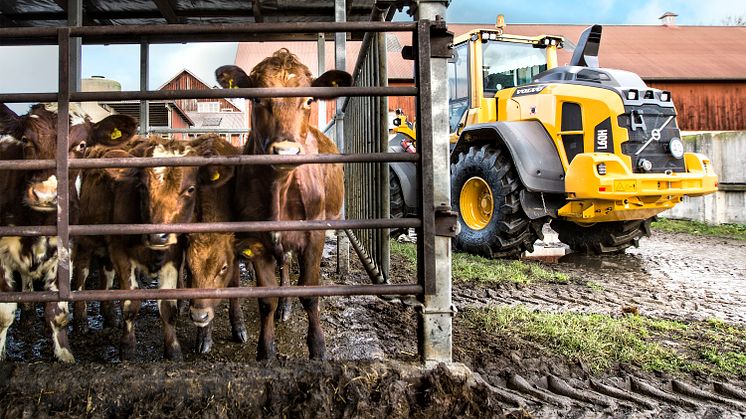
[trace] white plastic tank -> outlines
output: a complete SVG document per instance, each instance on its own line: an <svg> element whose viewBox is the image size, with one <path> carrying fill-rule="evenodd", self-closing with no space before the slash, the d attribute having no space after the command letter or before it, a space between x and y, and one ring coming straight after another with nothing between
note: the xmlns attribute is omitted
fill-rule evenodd
<svg viewBox="0 0 746 419"><path fill-rule="evenodd" d="M122 91L121 85L118 81L101 76L92 76L89 78L83 78L81 81L81 92L102 91ZM90 116L92 121L95 122L99 121L111 114L110 112L103 108L96 102L85 102L81 104L81 108Z"/></svg>

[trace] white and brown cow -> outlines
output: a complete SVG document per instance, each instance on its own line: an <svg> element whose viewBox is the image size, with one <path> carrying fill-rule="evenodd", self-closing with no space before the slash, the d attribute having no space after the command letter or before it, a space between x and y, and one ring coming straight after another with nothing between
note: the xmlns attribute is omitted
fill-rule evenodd
<svg viewBox="0 0 746 419"><path fill-rule="evenodd" d="M52 225L56 222L57 200L57 179L53 169L26 171L0 171L0 196L0 217L3 226L18 225ZM32 291L35 284L47 291L57 291L57 238L48 236L32 237L0 236L0 292L7 292L15 290ZM28 114L19 116L0 103L0 133L5 135L0 143L0 159L16 160L25 159L54 159L57 141L57 121L56 106L34 105ZM66 328L68 321L67 302L51 302L45 304L45 321L50 326L55 358L69 363L74 361L67 339ZM109 117L105 123L94 124L79 115L72 115L69 137L69 158L81 157L88 143L106 134L105 130L117 124L118 117ZM7 330L14 320L17 303L0 303L0 360L5 354ZM77 196L74 182L70 182L70 221L76 223ZM17 284L14 277L17 272L22 284ZM74 179L77 173L73 171L70 176Z"/></svg>
<svg viewBox="0 0 746 419"><path fill-rule="evenodd" d="M342 164L306 164L298 166L242 166L237 173L235 200L239 220L255 221L306 220L333 220L339 217L343 201L344 185ZM339 153L335 144L317 129L309 124L310 111L314 98L304 97L258 98L253 100L251 119L252 131L244 149L244 154L265 154L288 155L327 153ZM275 269L284 265L286 251L297 254L300 270L299 285L320 285L320 268L325 232L321 231L287 231L267 233L241 235L239 250L253 262L259 286L276 286ZM224 66L216 69L216 77L221 86L228 88L314 87L351 86L352 77L344 71L329 71L314 80L308 68L286 49L281 49L256 65L249 76L236 66ZM277 298L263 298L259 301L261 320L261 327L257 356L258 360L276 357L274 337L274 317L278 302ZM319 319L318 297L300 298L308 318L307 343L310 359L322 359L326 356L324 338Z"/></svg>

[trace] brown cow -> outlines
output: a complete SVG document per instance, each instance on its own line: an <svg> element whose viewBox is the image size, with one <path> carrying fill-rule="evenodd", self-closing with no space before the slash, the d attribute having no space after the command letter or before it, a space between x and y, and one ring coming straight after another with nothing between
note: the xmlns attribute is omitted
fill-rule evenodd
<svg viewBox="0 0 746 419"><path fill-rule="evenodd" d="M39 170L26 172L2 171L0 175L0 185L2 189L0 201L0 217L3 225L49 225L55 223L57 204L57 180L53 170ZM21 279L20 288L25 291L33 290L35 283L39 283L44 290L57 291L57 237L19 237L5 236L0 239L0 292L8 292L17 288L14 279L14 273L18 273ZM25 159L54 158L57 140L57 121L56 106L35 105L28 114L20 117L0 103L0 133L6 134L0 147L0 159ZM45 303L45 319L51 330L55 357L61 361L74 362L67 339L66 328L68 313L66 301ZM69 158L81 157L88 142L95 142L98 137L107 134L103 131L117 122L117 117L109 117L105 123L92 124L86 119L72 113L71 127L69 135ZM0 359L4 357L5 341L8 328L13 321L17 305L13 303L0 303ZM75 222L77 204L77 196L74 186L76 182L70 182L70 220ZM75 178L76 172L72 170L71 179Z"/></svg>
<svg viewBox="0 0 746 419"><path fill-rule="evenodd" d="M239 219L252 221L273 220L333 220L339 217L343 200L344 184L342 164L308 164L297 166L242 166L237 174L235 200ZM327 153L339 153L335 144L309 123L311 105L314 98L254 98L251 119L252 130L243 154L266 154L289 155ZM299 285L318 285L320 281L320 265L325 235L324 231L289 231L245 235L238 250L250 257L255 269L258 286L276 286L275 269L277 263L282 269L287 251L297 254L300 270ZM216 78L223 87L301 87L350 86L352 77L343 71L329 71L314 80L307 67L286 49L281 49L257 65L248 76L237 66L224 66L216 69ZM259 301L261 320L261 329L257 354L257 359L270 359L276 356L274 337L274 317L278 298L264 298ZM320 325L318 297L300 298L309 322L307 340L310 359L324 359L326 355L323 332Z"/></svg>
<svg viewBox="0 0 746 419"><path fill-rule="evenodd" d="M190 274L192 288L213 288L236 287L240 286L238 260L234 254L234 235L229 233L196 233L188 235L188 245L186 253L187 268ZM206 222L219 222L230 221L234 218L231 202L234 187L233 182L235 168L231 166L207 166L200 175L206 177L200 182L210 187L201 187L198 193L198 200L195 221ZM208 353L212 345L212 320L215 314L215 308L220 304L220 300L208 299L192 299L190 313L191 321L197 326L196 351L202 353ZM203 136L192 142L199 155L205 156L228 155L238 155L241 151L217 135L212 134ZM235 298L229 300L230 307L229 314L232 330L233 340L244 343L248 338L239 299Z"/></svg>

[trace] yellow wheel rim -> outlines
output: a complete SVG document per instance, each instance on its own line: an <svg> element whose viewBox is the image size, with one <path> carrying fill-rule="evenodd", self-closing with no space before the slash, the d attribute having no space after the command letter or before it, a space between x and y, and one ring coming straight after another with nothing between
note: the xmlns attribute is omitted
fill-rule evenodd
<svg viewBox="0 0 746 419"><path fill-rule="evenodd" d="M479 177L472 177L466 181L460 192L459 202L461 215L466 225L473 230L480 230L486 227L489 223L492 217L494 208L494 202L491 190L485 180Z"/></svg>

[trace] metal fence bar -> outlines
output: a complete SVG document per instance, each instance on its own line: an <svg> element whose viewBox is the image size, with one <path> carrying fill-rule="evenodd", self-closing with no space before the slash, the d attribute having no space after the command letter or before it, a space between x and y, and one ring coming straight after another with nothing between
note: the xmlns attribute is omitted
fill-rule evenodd
<svg viewBox="0 0 746 419"><path fill-rule="evenodd" d="M192 90L121 91L74 92L70 94L70 101L78 102L145 100L209 99L232 98L304 97L329 98L341 96L415 96L418 90L414 87L316 87L284 88L246 88L224 89ZM51 102L58 101L59 97L57 93L2 93L0 97L0 102L14 103L21 102Z"/></svg>
<svg viewBox="0 0 746 419"><path fill-rule="evenodd" d="M70 196L68 154L70 88L71 81L70 76L70 65L71 47L70 28L58 28L59 62L58 83L59 95L57 119L56 169L57 187L57 232L58 242L57 255L58 259L57 268L57 286L60 298L64 299L68 297L70 290L71 253L69 239Z"/></svg>
<svg viewBox="0 0 746 419"><path fill-rule="evenodd" d="M0 302L38 302L67 301L94 301L164 299L180 299L203 298L216 299L239 298L294 297L321 296L387 295L414 295L422 292L422 286L415 284L403 284L387 285L342 285L308 286L262 287L239 287L216 289L149 289L72 291L62 300L57 292L42 291L32 292L14 292L0 293Z"/></svg>

